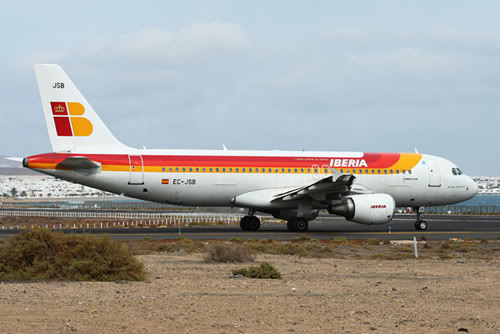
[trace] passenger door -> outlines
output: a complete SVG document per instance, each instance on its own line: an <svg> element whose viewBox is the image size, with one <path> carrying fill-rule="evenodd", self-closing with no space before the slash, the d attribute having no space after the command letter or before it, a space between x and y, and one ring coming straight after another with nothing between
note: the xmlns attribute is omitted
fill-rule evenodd
<svg viewBox="0 0 500 334"><path fill-rule="evenodd" d="M435 160L427 160L426 162L429 172L429 187L440 187L441 185L441 181L440 172L437 164Z"/></svg>
<svg viewBox="0 0 500 334"><path fill-rule="evenodd" d="M129 184L132 185L140 185L144 184L144 174L143 161L142 156L138 155L129 155L129 161L130 171Z"/></svg>

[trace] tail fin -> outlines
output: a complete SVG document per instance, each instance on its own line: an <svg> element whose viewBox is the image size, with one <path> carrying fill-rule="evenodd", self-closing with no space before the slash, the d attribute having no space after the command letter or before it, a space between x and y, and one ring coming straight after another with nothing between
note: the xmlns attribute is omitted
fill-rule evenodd
<svg viewBox="0 0 500 334"><path fill-rule="evenodd" d="M67 75L59 65L53 65L38 64L34 66L46 122L52 147L55 152L72 151L76 152L85 150L100 151L110 149L123 149L127 147L118 141L112 134Z"/></svg>

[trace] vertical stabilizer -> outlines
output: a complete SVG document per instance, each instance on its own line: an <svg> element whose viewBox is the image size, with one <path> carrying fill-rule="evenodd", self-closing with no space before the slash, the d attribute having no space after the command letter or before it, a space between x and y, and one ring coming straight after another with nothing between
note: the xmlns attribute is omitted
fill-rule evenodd
<svg viewBox="0 0 500 334"><path fill-rule="evenodd" d="M47 127L51 144L54 152L102 151L107 149L122 150L128 148L117 140L112 134L67 75L60 66L50 64L36 64L35 71L37 80Z"/></svg>

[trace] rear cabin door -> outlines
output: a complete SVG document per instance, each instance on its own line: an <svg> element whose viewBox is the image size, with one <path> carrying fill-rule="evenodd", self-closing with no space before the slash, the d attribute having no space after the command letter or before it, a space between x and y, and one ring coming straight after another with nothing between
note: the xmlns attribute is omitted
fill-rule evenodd
<svg viewBox="0 0 500 334"><path fill-rule="evenodd" d="M440 172L438 167L436 161L432 160L428 160L426 161L429 172L429 187L440 187L441 185L441 181Z"/></svg>
<svg viewBox="0 0 500 334"><path fill-rule="evenodd" d="M130 172L129 183L131 185L140 185L144 184L144 169L142 156L138 155L129 155Z"/></svg>

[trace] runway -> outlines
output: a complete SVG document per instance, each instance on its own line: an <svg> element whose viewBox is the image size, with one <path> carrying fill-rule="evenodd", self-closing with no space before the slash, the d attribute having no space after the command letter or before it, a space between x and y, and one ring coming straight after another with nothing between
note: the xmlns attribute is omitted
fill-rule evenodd
<svg viewBox="0 0 500 334"><path fill-rule="evenodd" d="M500 216L463 216L441 215L426 215L425 219L429 225L427 231L417 231L414 227L415 216L411 215L397 215L390 224L382 225L361 225L346 221L344 218L328 216L324 215L310 223L309 231L305 233L298 233L288 232L284 223L263 224L260 230L256 232L244 232L236 225L196 226L177 228L131 228L109 229L72 229L62 230L66 233L86 233L102 235L106 234L116 240L141 240L147 237L153 239L175 239L181 237L191 239L223 239L228 240L233 238L266 240L292 240L302 235L307 235L314 239L327 240L338 237L344 237L348 239L358 239L362 240L372 238L383 240L398 240L424 237L429 240L445 240L451 238L474 239L493 239L500 240ZM17 234L20 230L0 230L0 238L5 238Z"/></svg>

